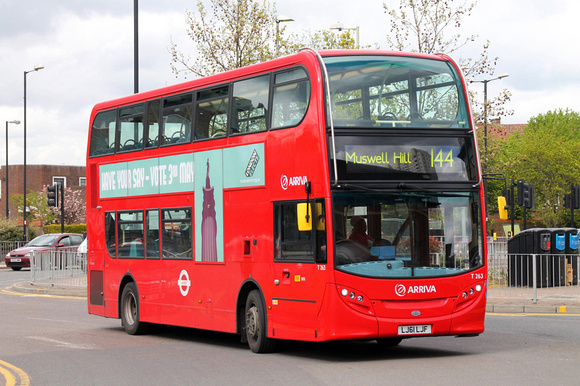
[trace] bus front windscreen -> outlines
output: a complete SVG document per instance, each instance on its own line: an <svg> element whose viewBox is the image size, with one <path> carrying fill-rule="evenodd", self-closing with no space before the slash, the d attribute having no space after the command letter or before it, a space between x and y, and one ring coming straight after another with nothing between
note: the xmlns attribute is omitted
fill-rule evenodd
<svg viewBox="0 0 580 386"><path fill-rule="evenodd" d="M465 96L462 91L461 78L448 61L413 57L369 55L370 56L347 56L325 57L324 61L329 75L333 119L335 127L401 127L424 128L468 128L470 123Z"/></svg>
<svg viewBox="0 0 580 386"><path fill-rule="evenodd" d="M338 270L355 275L378 278L403 277L437 277L454 275L478 268L484 264L482 246L483 240L479 204L476 193L458 192L439 193L429 192L359 193L351 192L336 192L333 196L333 217L335 248L334 264Z"/></svg>

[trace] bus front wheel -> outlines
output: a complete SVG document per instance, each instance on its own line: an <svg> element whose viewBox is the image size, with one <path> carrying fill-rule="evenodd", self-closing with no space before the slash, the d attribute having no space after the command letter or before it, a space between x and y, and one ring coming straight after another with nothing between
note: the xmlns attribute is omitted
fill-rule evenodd
<svg viewBox="0 0 580 386"><path fill-rule="evenodd" d="M249 347L253 353L262 353L271 352L275 347L275 340L267 337L267 327L265 307L264 302L260 293L258 290L253 290L248 294L245 311L245 331Z"/></svg>
<svg viewBox="0 0 580 386"><path fill-rule="evenodd" d="M121 316L122 324L126 332L131 335L139 335L145 333L147 328L147 324L140 321L140 312L139 299L137 289L135 283L128 283L123 290L121 300Z"/></svg>

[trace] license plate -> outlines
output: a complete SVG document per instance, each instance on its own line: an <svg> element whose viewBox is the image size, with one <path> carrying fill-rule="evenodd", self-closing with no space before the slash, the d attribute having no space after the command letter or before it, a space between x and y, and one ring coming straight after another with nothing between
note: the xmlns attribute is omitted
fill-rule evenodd
<svg viewBox="0 0 580 386"><path fill-rule="evenodd" d="M398 326L398 335L414 335L431 334L431 325L408 325L404 326Z"/></svg>
<svg viewBox="0 0 580 386"><path fill-rule="evenodd" d="M14 258L10 260L12 261L10 262L21 262L21 259L19 258Z"/></svg>

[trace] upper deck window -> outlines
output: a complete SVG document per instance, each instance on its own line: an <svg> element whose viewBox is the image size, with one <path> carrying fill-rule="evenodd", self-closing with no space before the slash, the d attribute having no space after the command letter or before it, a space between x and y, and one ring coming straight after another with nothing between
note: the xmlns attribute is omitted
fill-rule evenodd
<svg viewBox="0 0 580 386"><path fill-rule="evenodd" d="M145 147L148 148L153 148L157 147L162 143L160 133L160 110L161 100L154 100L147 103L147 132L148 138Z"/></svg>
<svg viewBox="0 0 580 386"><path fill-rule="evenodd" d="M247 133L266 130L267 112L269 93L270 75L266 75L255 78L235 82L233 86L233 104L231 120L231 133Z"/></svg>
<svg viewBox="0 0 580 386"><path fill-rule="evenodd" d="M221 137L225 136L227 132L227 119L229 99L228 97L229 91L229 86L225 85L197 92L196 116L195 125L195 139L203 139Z"/></svg>
<svg viewBox="0 0 580 386"><path fill-rule="evenodd" d="M179 95L165 99L163 106L163 126L164 144L169 144L191 142L192 103L192 94L185 94L183 95Z"/></svg>
<svg viewBox="0 0 580 386"><path fill-rule="evenodd" d="M143 129L144 131L143 121L144 105L140 104L123 108L119 110L119 151L123 151L138 150L143 148Z"/></svg>
<svg viewBox="0 0 580 386"><path fill-rule="evenodd" d="M330 78L330 89L332 97L332 110L335 127L393 127L426 128L468 128L470 123L460 77L448 62L441 60L395 56L343 56L324 58Z"/></svg>
<svg viewBox="0 0 580 386"><path fill-rule="evenodd" d="M309 104L310 96L310 84L307 73L303 68L296 68L289 71L282 72L275 75L275 83L273 95L272 116L271 128L277 128L295 126L302 121L306 113Z"/></svg>
<svg viewBox="0 0 580 386"><path fill-rule="evenodd" d="M89 154L92 156L110 154L114 153L115 149L116 119L117 110L109 110L97 114L93 122L91 133Z"/></svg>

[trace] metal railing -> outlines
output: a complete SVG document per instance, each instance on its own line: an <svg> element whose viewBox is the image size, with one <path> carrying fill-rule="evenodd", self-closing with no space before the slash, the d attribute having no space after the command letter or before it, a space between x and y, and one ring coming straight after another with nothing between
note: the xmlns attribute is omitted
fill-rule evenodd
<svg viewBox="0 0 580 386"><path fill-rule="evenodd" d="M81 253L76 251L76 247L69 249L61 249L49 251L36 251L32 252L30 257L31 281L32 284L49 284L52 286L62 286L87 287L86 260L86 253Z"/></svg>
<svg viewBox="0 0 580 386"><path fill-rule="evenodd" d="M509 254L507 250L507 242L503 241L488 242L488 298L511 298L528 299L536 303L539 299L551 299L580 301L580 287L578 281L578 277L580 265L580 254L537 254L521 253Z"/></svg>
<svg viewBox="0 0 580 386"><path fill-rule="evenodd" d="M9 252L13 250L21 247L25 245L27 243L24 241L0 241L0 263L2 263L5 261L5 257Z"/></svg>
<svg viewBox="0 0 580 386"><path fill-rule="evenodd" d="M507 239L488 241L488 298L512 298L527 299L535 302L539 299L551 299L580 301L580 254L508 254ZM31 283L81 287L87 287L86 262L86 254L77 252L76 249L68 250L60 250L54 251L38 251L31 254ZM11 246L0 243L0 247L10 250Z"/></svg>

